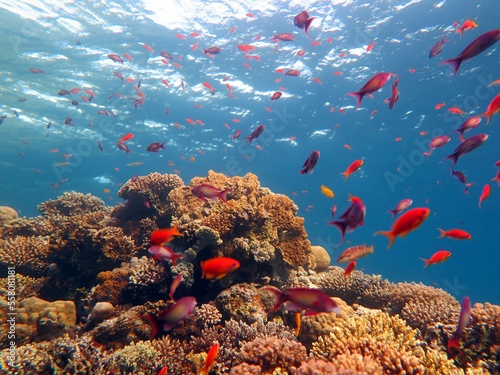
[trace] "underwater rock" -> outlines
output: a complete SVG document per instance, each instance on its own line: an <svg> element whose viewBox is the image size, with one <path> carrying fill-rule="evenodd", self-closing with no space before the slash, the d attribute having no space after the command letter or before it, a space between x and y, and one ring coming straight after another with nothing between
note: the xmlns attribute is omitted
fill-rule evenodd
<svg viewBox="0 0 500 375"><path fill-rule="evenodd" d="M59 301L49 302L36 297L24 298L19 303L19 307L14 311L16 314L16 344L19 345L29 342L50 340L60 336L74 328L76 323L76 311L74 301ZM8 343L7 336L10 326L7 321L8 313L12 313L6 301L0 298L0 341L4 349Z"/></svg>
<svg viewBox="0 0 500 375"><path fill-rule="evenodd" d="M321 246L311 246L312 256L314 257L315 261L315 266L314 270L317 272L322 272L327 270L330 265L331 260L330 256L326 250Z"/></svg>
<svg viewBox="0 0 500 375"><path fill-rule="evenodd" d="M111 303L107 302L97 302L90 314L88 318L88 324L98 324L105 320L109 319L114 315L115 311L115 307Z"/></svg>
<svg viewBox="0 0 500 375"><path fill-rule="evenodd" d="M10 207L6 206L0 206L0 225L3 225L8 222L19 217L17 211L14 209Z"/></svg>

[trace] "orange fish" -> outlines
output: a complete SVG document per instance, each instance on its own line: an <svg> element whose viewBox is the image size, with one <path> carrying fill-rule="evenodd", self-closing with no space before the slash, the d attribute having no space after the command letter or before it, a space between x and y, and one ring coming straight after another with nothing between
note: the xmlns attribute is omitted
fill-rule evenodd
<svg viewBox="0 0 500 375"><path fill-rule="evenodd" d="M313 77L313 81L321 85L322 85L323 82L318 78L315 77L314 79Z"/></svg>
<svg viewBox="0 0 500 375"><path fill-rule="evenodd" d="M191 48L193 51L197 49L198 45L198 42L194 44Z"/></svg>
<svg viewBox="0 0 500 375"><path fill-rule="evenodd" d="M484 113L479 116L487 117L487 123L488 125L490 121L492 116L500 111L500 94L498 94L489 104L487 109L485 113Z"/></svg>
<svg viewBox="0 0 500 375"><path fill-rule="evenodd" d="M151 46L148 45L144 43L143 46L143 47L151 53L155 52L154 51Z"/></svg>
<svg viewBox="0 0 500 375"><path fill-rule="evenodd" d="M155 230L152 232L150 240L150 244L158 246L171 241L173 240L175 236L183 236L183 234L178 231L178 229L177 224L172 228L167 228Z"/></svg>
<svg viewBox="0 0 500 375"><path fill-rule="evenodd" d="M367 46L366 51L366 52L370 52L372 50L376 43L376 41L375 39L372 43Z"/></svg>
<svg viewBox="0 0 500 375"><path fill-rule="evenodd" d="M347 180L350 175L360 168L363 164L364 163L363 160L357 160L353 162L352 162L345 172L339 173L345 176L345 180Z"/></svg>
<svg viewBox="0 0 500 375"><path fill-rule="evenodd" d="M388 249L391 247L394 241L398 236L403 237L413 230L417 229L425 220L430 214L430 209L423 207L418 207L410 210L401 215L395 222L389 231L378 231L373 235L377 235L381 234L387 236L389 240L389 244L387 248Z"/></svg>
<svg viewBox="0 0 500 375"><path fill-rule="evenodd" d="M218 354L219 344L218 342L215 342L210 349L207 354L203 367L198 370L197 375L208 375L210 371L214 365L215 360Z"/></svg>
<svg viewBox="0 0 500 375"><path fill-rule="evenodd" d="M423 258L419 258L425 262L424 268L428 267L428 266L443 262L448 259L451 255L451 252L446 250L439 250L431 256L431 258L427 260Z"/></svg>
<svg viewBox="0 0 500 375"><path fill-rule="evenodd" d="M438 110L440 109L446 105L445 102L444 102L437 104L434 108L436 109L434 110Z"/></svg>
<svg viewBox="0 0 500 375"><path fill-rule="evenodd" d="M219 280L240 267L240 263L235 259L227 257L216 257L203 261L202 260L200 264L202 271L202 278L207 279Z"/></svg>
<svg viewBox="0 0 500 375"><path fill-rule="evenodd" d="M207 82L203 82L202 84L210 91L212 95L214 95L216 91L211 85L211 84Z"/></svg>
<svg viewBox="0 0 500 375"><path fill-rule="evenodd" d="M186 121L190 124L194 125L195 123L195 121L190 118L186 118Z"/></svg>
<svg viewBox="0 0 500 375"><path fill-rule="evenodd" d="M354 270L356 267L356 261L353 260L348 264L343 273L343 276L346 277L350 275Z"/></svg>
<svg viewBox="0 0 500 375"><path fill-rule="evenodd" d="M472 238L470 234L464 230L458 229L442 230L444 229L436 228L440 231L440 235L438 238L448 237L450 238L462 240L467 240Z"/></svg>
<svg viewBox="0 0 500 375"><path fill-rule="evenodd" d="M477 27L478 25L473 21L469 19L467 19L462 25L461 27L457 27L456 29L456 33L459 33L461 38L463 36L463 32L467 30L473 29Z"/></svg>
<svg viewBox="0 0 500 375"><path fill-rule="evenodd" d="M459 108L455 107L452 107L448 109L448 113L449 112L453 114L457 114L461 116L465 115L465 112Z"/></svg>
<svg viewBox="0 0 500 375"><path fill-rule="evenodd" d="M121 138L120 137L121 142L124 142L129 140L133 138L134 136L134 134L130 133L125 135Z"/></svg>
<svg viewBox="0 0 500 375"><path fill-rule="evenodd" d="M479 208L483 207L482 206L482 202L489 197L491 190L491 188L489 184L485 184L483 188L482 193L479 199Z"/></svg>
<svg viewBox="0 0 500 375"><path fill-rule="evenodd" d="M499 85L500 83L500 79L499 79L497 80L496 80L492 82L488 85L488 87L494 85Z"/></svg>

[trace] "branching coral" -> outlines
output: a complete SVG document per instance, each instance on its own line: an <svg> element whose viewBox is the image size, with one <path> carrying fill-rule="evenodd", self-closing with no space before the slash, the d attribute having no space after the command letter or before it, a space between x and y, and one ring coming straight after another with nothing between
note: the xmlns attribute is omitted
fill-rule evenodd
<svg viewBox="0 0 500 375"><path fill-rule="evenodd" d="M50 246L48 237L36 236L24 237L18 236L18 237L3 239L0 238L0 264L3 268L10 267L16 267L19 272L29 276L40 276L44 274L45 269L48 265L48 261Z"/></svg>

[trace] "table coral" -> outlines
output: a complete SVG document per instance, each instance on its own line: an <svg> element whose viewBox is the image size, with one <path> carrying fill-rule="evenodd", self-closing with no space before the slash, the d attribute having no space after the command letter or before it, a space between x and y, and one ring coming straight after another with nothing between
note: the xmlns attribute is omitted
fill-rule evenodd
<svg viewBox="0 0 500 375"><path fill-rule="evenodd" d="M106 206L103 200L90 194L84 194L76 192L65 192L55 200L49 200L39 205L38 208L44 215L49 216L57 215L68 216L76 216L93 212L102 211L106 209Z"/></svg>

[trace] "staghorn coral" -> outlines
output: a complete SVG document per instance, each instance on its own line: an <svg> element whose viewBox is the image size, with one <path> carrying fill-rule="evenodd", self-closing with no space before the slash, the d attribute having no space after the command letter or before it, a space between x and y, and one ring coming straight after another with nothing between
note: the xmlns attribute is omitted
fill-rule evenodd
<svg viewBox="0 0 500 375"><path fill-rule="evenodd" d="M278 368L286 369L288 371L300 366L301 362L305 361L306 357L306 350L301 344L295 341L270 336L265 338L257 338L245 344L240 351L239 356L242 362L254 365L258 365L262 370L267 372L275 370Z"/></svg>
<svg viewBox="0 0 500 375"><path fill-rule="evenodd" d="M154 365L160 362L162 355L150 342L139 341L135 343L133 342L112 354L111 358L106 361L106 367L110 368L121 373L148 374L157 374L157 370L152 369L160 366Z"/></svg>
<svg viewBox="0 0 500 375"><path fill-rule="evenodd" d="M65 192L55 200L49 200L39 205L38 208L44 215L49 216L61 215L62 216L77 216L90 213L91 212L103 211L107 209L105 203L101 199L90 194L84 194L76 192Z"/></svg>
<svg viewBox="0 0 500 375"><path fill-rule="evenodd" d="M150 345L161 354L161 366L168 366L169 374L177 374L194 375L193 369L194 371L193 365L189 359L189 354L191 354L188 343L177 339L173 339L167 335L163 337L152 341L151 340ZM153 374L157 375L157 372Z"/></svg>
<svg viewBox="0 0 500 375"><path fill-rule="evenodd" d="M34 278L20 274L21 273L16 273L14 279L14 280L7 278L0 278L0 296L6 297L8 293L9 283L11 286L15 285L17 299L20 300L30 297L36 296L44 284L47 278Z"/></svg>
<svg viewBox="0 0 500 375"><path fill-rule="evenodd" d="M113 211L112 216L125 226L128 221L136 222L149 216L153 216L160 219L164 222L163 226L168 226L170 221L171 201L166 198L173 189L185 186L182 180L177 174L162 174L155 172L145 176L135 176L125 183L118 192L118 196L126 200L125 205L116 207Z"/></svg>
<svg viewBox="0 0 500 375"><path fill-rule="evenodd" d="M339 370L333 363L324 361L325 360L311 358L306 362L302 363L302 364L298 369L295 375L366 375L366 372L358 372L354 370Z"/></svg>
<svg viewBox="0 0 500 375"><path fill-rule="evenodd" d="M16 267L17 271L29 276L39 277L43 275L48 262L50 248L49 237L37 236L23 237L19 236L14 238L0 239L0 266L3 268L12 267Z"/></svg>

